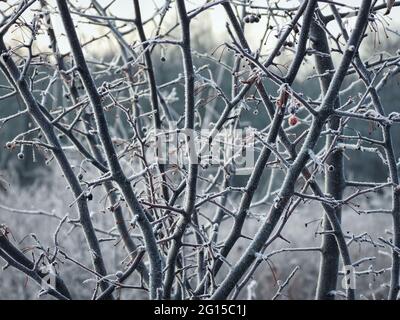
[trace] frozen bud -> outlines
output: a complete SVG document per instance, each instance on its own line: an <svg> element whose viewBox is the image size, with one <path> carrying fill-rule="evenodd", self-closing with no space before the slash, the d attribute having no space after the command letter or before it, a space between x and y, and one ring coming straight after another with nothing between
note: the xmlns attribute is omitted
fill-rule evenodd
<svg viewBox="0 0 400 320"><path fill-rule="evenodd" d="M280 199L279 197L275 197L273 201L273 205L275 209L276 208L277 209L279 205Z"/></svg>
<svg viewBox="0 0 400 320"><path fill-rule="evenodd" d="M264 257L262 253L258 252L257 252L253 255L255 255L257 261L261 261L264 260Z"/></svg>
<svg viewBox="0 0 400 320"><path fill-rule="evenodd" d="M295 114L296 112L296 107L292 104L290 105L289 105L287 110L289 114Z"/></svg>
<svg viewBox="0 0 400 320"><path fill-rule="evenodd" d="M23 160L24 158L24 154L25 153L21 152L20 153L19 152L17 156L19 160Z"/></svg>
<svg viewBox="0 0 400 320"><path fill-rule="evenodd" d="M15 143L11 142L7 142L6 144L6 148L11 150L11 149L15 148Z"/></svg>

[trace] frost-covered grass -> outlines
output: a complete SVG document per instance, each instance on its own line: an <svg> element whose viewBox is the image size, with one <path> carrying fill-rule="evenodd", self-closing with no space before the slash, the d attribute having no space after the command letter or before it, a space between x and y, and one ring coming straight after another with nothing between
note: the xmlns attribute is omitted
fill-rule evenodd
<svg viewBox="0 0 400 320"><path fill-rule="evenodd" d="M312 299L315 292L319 261L319 252L287 252L274 255L268 262L263 262L255 275L255 279L249 282L249 287L243 291L240 297L245 298L250 294L259 299L269 299L275 294L280 280L281 284L296 266L301 267L279 299ZM19 209L30 210L42 210L63 217L68 213L70 218L76 218L76 210L72 204L73 200L60 175L53 175L51 180L28 188L19 188L12 185L8 196L0 196L0 204ZM6 224L11 232L13 241L30 256L35 242L31 235L35 235L44 248L54 249L53 235L59 223L58 219L42 216L37 216L12 213L0 208L0 224ZM310 247L319 246L321 239L320 230L321 207L314 203L303 203L293 214L281 234L286 240L278 239L267 249L266 254L281 248ZM358 235L367 231L373 241L379 244L378 237L389 238L388 232L391 221L390 216L385 214L369 215L359 215L348 208L344 208L343 219L343 230L347 236ZM12 268L0 272L0 299L36 299L40 287ZM58 271L68 285L74 297L80 299L90 299L93 292L93 282L88 280L92 276L70 262L65 262L58 265ZM368 256L372 258L356 268L358 272L370 269L377 270L390 267L389 249L377 247L368 242L358 243L354 242L350 247L353 262ZM60 230L59 239L63 250L77 260L90 267L89 254L83 234L79 227L74 228L67 224ZM388 289L383 285L389 281L389 271L377 276L367 275L357 276L357 294L369 298L384 298ZM98 234L99 238L104 240L101 244L109 274L114 274L123 268L122 262L126 257L122 242L108 241L109 235ZM97 228L108 231L113 229L113 219L111 213L105 209L103 192L94 192L94 199L89 203L94 223ZM252 218L247 222L244 234L251 237L259 226L267 207L259 207L253 210L261 215L258 219ZM390 202L388 196L377 194L375 198L361 200L358 204L366 205L370 208L381 208ZM241 239L235 250L229 257L229 261L235 262L250 240ZM126 290L121 291L121 297L130 299L147 298L146 292ZM220 239L229 231L230 224L225 222ZM131 277L129 284L138 284L139 278L136 274ZM343 290L340 285L341 277L338 282L338 291ZM210 209L209 215L213 216L215 208ZM227 272L225 267L222 273ZM138 230L132 232L138 234Z"/></svg>

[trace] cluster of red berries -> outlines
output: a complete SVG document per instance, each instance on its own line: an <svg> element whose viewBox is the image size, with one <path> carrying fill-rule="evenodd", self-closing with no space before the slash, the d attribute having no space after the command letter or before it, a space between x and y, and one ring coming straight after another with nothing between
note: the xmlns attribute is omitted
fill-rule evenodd
<svg viewBox="0 0 400 320"><path fill-rule="evenodd" d="M296 115L300 106L296 99L296 101L295 102L290 104L288 107L288 112L290 115L288 119L288 122L290 126L294 126L298 124L299 122L299 120L297 116Z"/></svg>
<svg viewBox="0 0 400 320"><path fill-rule="evenodd" d="M279 109L285 106L289 99L290 94L289 93L284 87L280 92L280 94L277 100L276 101L276 105ZM291 114L289 118L288 117L288 122L290 126L294 126L298 124L299 120L297 116L296 117L297 110L297 106L290 105L288 109L289 113Z"/></svg>

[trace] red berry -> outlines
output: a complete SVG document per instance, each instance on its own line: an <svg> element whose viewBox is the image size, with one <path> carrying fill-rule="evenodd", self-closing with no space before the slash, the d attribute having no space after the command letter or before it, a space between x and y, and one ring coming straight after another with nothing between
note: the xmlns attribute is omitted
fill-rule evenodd
<svg viewBox="0 0 400 320"><path fill-rule="evenodd" d="M299 121L299 120L295 115L291 115L288 120L289 125L291 126L295 126Z"/></svg>

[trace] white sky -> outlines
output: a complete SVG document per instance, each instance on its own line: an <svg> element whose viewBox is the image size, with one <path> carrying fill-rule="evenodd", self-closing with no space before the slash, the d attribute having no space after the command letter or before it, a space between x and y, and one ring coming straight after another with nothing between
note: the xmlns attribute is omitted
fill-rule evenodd
<svg viewBox="0 0 400 320"><path fill-rule="evenodd" d="M207 14L202 14L192 23L193 35L197 32L198 36L207 39L207 35L220 39L220 43L226 36L226 16L222 7L218 5L207 11ZM116 0L112 6L111 11L114 15L125 18L134 18L133 0ZM263 23L257 24L248 24L246 27L246 32L251 44L258 45L260 38L264 32ZM155 7L162 7L166 0L139 0L142 11L143 19L148 18L154 11ZM95 35L99 33L99 27L92 25L78 23L78 29L83 41L91 38ZM63 52L68 50L68 44L66 38L61 36L63 28L60 19L54 14L53 22L55 26L56 32L59 36L59 44ZM301 2L298 0L269 0L267 1L271 4L278 2L281 7L291 7L296 6ZM207 0L186 0L188 10L198 7L207 2ZM176 20L175 4L173 4L167 15L166 21L173 22ZM348 5L359 6L362 0L336 0L336 2ZM71 0L75 5L83 7L89 7L91 0ZM104 46L103 50L114 47L105 41L102 43L96 43L95 52L102 52L98 46ZM21 29L13 32L9 32L9 38L16 38L20 39L23 35ZM251 4L265 6L267 0L257 0L253 0ZM396 8L392 13L390 18L394 19L396 15L398 16L400 10ZM112 0L97 0L103 5L109 4ZM48 39L47 37L39 38L38 43ZM32 11L27 13L26 18L29 21ZM56 4L54 0L47 1L53 6ZM8 3L14 3L19 0L7 0ZM1 1L0 3L0 10L5 6ZM147 36L151 36L151 31L149 28ZM384 0L378 0L378 3L383 3ZM327 6L321 3L320 8ZM93 51L93 47L88 50ZM349 11L348 8L343 10Z"/></svg>

